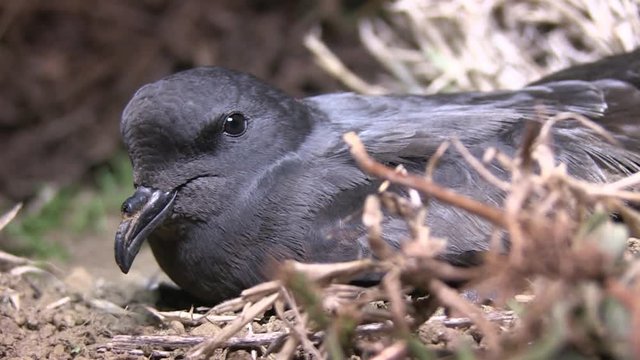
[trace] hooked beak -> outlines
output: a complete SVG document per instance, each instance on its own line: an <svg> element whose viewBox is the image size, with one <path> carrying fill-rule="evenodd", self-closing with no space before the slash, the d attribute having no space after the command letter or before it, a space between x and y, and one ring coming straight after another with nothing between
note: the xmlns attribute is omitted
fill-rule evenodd
<svg viewBox="0 0 640 360"><path fill-rule="evenodd" d="M124 274L128 272L144 241L158 226L162 224L171 211L176 194L175 190L166 192L142 186L138 186L134 194L122 203L122 220L115 235L115 260Z"/></svg>

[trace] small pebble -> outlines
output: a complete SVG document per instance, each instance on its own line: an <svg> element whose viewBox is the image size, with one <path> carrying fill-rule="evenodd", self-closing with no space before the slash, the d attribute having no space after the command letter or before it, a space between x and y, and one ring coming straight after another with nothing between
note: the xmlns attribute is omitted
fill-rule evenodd
<svg viewBox="0 0 640 360"><path fill-rule="evenodd" d="M67 312L63 313L58 313L53 316L53 324L60 330L61 330L75 326L75 322L74 318L71 313Z"/></svg>
<svg viewBox="0 0 640 360"><path fill-rule="evenodd" d="M179 321L178 320L174 320L169 323L169 329L173 331L175 334L176 335L181 335L185 333L185 328L183 324Z"/></svg>
<svg viewBox="0 0 640 360"><path fill-rule="evenodd" d="M54 325L50 324L45 324L41 327L43 328L40 330L39 336L44 339L50 337L54 335L56 331L56 327Z"/></svg>
<svg viewBox="0 0 640 360"><path fill-rule="evenodd" d="M14 322L20 327L21 327L25 324L26 320L26 317L22 314L16 314L13 318Z"/></svg>
<svg viewBox="0 0 640 360"><path fill-rule="evenodd" d="M193 335L210 336L215 335L221 331L221 327L215 324L208 322L204 322L203 324L195 328L191 331L191 335Z"/></svg>
<svg viewBox="0 0 640 360"><path fill-rule="evenodd" d="M35 315L31 314L27 317L26 326L29 330L36 330L38 329L40 324L38 319Z"/></svg>
<svg viewBox="0 0 640 360"><path fill-rule="evenodd" d="M59 344L55 346L51 354L55 356L55 358L59 358L60 356L65 354L65 347L61 344Z"/></svg>

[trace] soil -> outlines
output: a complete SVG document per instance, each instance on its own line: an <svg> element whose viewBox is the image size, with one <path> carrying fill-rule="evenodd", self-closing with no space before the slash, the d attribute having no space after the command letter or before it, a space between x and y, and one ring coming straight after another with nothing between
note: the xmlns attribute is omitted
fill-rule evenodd
<svg viewBox="0 0 640 360"><path fill-rule="evenodd" d="M104 341L114 333L125 332L134 332L139 326L131 316L116 316L105 311L98 311L94 308L77 293L70 292L67 288L49 275L37 275L21 276L2 274L0 278L0 287L3 291L3 299L0 309L0 357L10 359L37 359L98 358L92 347ZM16 293L19 300L14 304L6 298ZM63 305L55 306L58 301L64 301Z"/></svg>
<svg viewBox="0 0 640 360"><path fill-rule="evenodd" d="M68 247L71 258L63 263L53 263L41 270L37 267L29 265L4 264L5 272L0 272L0 358L15 359L74 359L97 358L101 359L122 358L117 354L97 352L97 346L106 343L114 334L140 334L157 332L153 325L158 324L134 311L124 311L125 306L137 303L154 304L156 293L152 286L160 281L168 281L162 274L148 248L143 248L130 275L121 274L113 259L113 243L108 233L75 239L69 239L74 245ZM117 224L117 218L109 219L110 229Z"/></svg>

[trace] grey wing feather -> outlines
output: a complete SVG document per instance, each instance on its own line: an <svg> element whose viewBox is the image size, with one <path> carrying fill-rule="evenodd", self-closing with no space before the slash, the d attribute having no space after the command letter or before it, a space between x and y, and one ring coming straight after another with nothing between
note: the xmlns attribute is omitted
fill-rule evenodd
<svg viewBox="0 0 640 360"><path fill-rule="evenodd" d="M640 170L640 91L627 82L605 79L591 82L575 80L560 81L532 86L520 90L489 93L470 93L429 96L366 96L349 93L324 95L303 100L319 113L325 123L322 128L329 129L317 138L324 156L349 157L346 146L338 135L351 131L358 134L372 156L383 162L391 164L403 163L413 170L420 170L442 141L457 137L478 157L490 145L512 156L519 145L525 121L543 121L560 112L575 112L595 121L615 134L622 147L606 143L600 136L573 121L561 123L554 127L555 150L560 161L564 162L575 176L594 181L609 181L619 176ZM448 245L444 258L452 260L459 259L460 255L486 250L488 243L486 238L492 229L491 225L464 212L433 201L429 209L428 222L434 235L448 238ZM458 192L495 205L500 205L504 194L475 173L458 154L451 150L440 160L434 179ZM407 233L401 220L386 218L385 228L394 230L388 240L397 247ZM364 254L368 251L364 234L358 239ZM494 168L498 176L507 177L506 172Z"/></svg>
<svg viewBox="0 0 640 360"><path fill-rule="evenodd" d="M560 151L559 157L577 168L584 165L584 154L599 161L598 165L620 171L637 168L638 155L634 152L640 149L637 137L632 136L640 133L639 108L640 91L625 82L614 80L602 80L591 82L575 80L567 80L528 87L521 90L489 93L477 93L447 94L431 96L366 96L349 93L323 95L306 99L306 102L326 116L334 134L342 134L352 130L358 134L372 156L383 162L394 163L404 163L405 159L428 158L442 142L455 137L469 147L484 146L495 146L508 153L513 153L520 140L525 120L541 121L561 112L574 112L585 116L618 133L618 138L630 151L605 144L598 136L582 127L576 121L560 124L554 131ZM340 154L347 150L341 139L334 139L334 143L327 143L326 154ZM636 119L626 119L621 115L630 115Z"/></svg>

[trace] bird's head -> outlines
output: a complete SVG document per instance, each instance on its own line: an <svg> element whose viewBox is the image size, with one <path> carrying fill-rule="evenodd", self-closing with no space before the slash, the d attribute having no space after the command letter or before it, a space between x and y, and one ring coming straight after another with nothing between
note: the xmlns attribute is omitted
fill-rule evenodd
<svg viewBox="0 0 640 360"><path fill-rule="evenodd" d="M124 110L121 123L121 134L133 166L135 193L122 204L123 219L116 235L115 244L116 261L123 272L127 273L144 240L166 221L205 221L248 191L256 174L283 155L297 148L311 128L310 118L305 106L289 96L249 75L217 67L210 67L184 71L143 87L134 96Z"/></svg>

